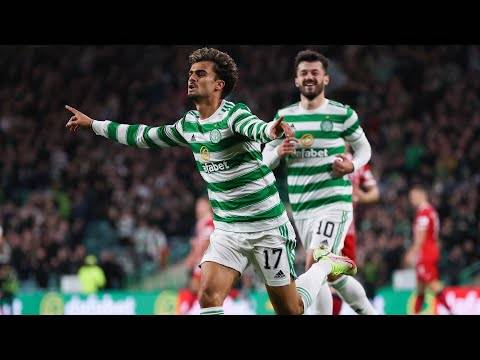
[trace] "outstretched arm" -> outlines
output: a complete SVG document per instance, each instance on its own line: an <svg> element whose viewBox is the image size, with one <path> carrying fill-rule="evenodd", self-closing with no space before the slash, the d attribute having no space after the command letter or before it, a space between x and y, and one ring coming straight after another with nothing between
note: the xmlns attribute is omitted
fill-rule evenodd
<svg viewBox="0 0 480 360"><path fill-rule="evenodd" d="M238 103L232 111L232 114L229 121L229 125L233 132L240 134L254 141L262 143L266 143L281 137L284 133L286 137L293 137L294 133L293 129L288 124L283 121L283 117L269 123L267 123L251 113L247 106Z"/></svg>
<svg viewBox="0 0 480 360"><path fill-rule="evenodd" d="M168 125L156 127L152 127L144 125L135 125L119 124L108 120L102 121L94 120L76 109L67 105L66 109L70 111L73 115L65 126L73 133L80 127L87 128L91 128L96 134L129 146L144 148L154 148L180 146L188 144L182 136L182 131L178 122L173 125Z"/></svg>

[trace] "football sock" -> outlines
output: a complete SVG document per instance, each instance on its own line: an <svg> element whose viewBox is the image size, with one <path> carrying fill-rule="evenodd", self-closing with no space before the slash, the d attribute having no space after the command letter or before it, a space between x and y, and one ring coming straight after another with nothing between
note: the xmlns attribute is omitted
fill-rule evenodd
<svg viewBox="0 0 480 360"><path fill-rule="evenodd" d="M204 308L200 309L200 315L224 315L224 312L223 307L210 307L208 308Z"/></svg>
<svg viewBox="0 0 480 360"><path fill-rule="evenodd" d="M323 285L327 285L326 280L327 276L332 271L332 267L329 261L320 260L320 261L312 265L309 270L296 279L296 283L297 291L302 299L304 306L304 312L311 306L313 302L316 298L320 290Z"/></svg>
<svg viewBox="0 0 480 360"><path fill-rule="evenodd" d="M344 275L332 283L332 285L338 293L341 298L359 315L378 315L377 311L375 310L370 302L362 285L353 277Z"/></svg>

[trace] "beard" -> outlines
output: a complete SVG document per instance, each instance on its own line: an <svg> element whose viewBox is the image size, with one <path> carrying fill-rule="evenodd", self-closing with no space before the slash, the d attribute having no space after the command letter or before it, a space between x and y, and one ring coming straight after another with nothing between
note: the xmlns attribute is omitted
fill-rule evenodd
<svg viewBox="0 0 480 360"><path fill-rule="evenodd" d="M314 99L321 94L324 90L324 84L322 83L318 83L318 82L313 85L316 85L310 89L312 90L306 90L308 89L306 84L304 82L299 88L300 93L304 96L309 100L313 100Z"/></svg>
<svg viewBox="0 0 480 360"><path fill-rule="evenodd" d="M187 93L187 98L193 101L195 101L201 98L202 97L198 94L191 94Z"/></svg>
<svg viewBox="0 0 480 360"><path fill-rule="evenodd" d="M198 92L192 93L188 93L187 91L187 98L195 103L200 102L203 100L208 98L209 96L204 93L203 94Z"/></svg>

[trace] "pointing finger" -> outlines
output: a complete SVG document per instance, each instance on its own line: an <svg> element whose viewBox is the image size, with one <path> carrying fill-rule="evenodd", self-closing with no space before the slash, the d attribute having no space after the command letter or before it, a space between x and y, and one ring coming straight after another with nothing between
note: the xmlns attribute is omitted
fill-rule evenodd
<svg viewBox="0 0 480 360"><path fill-rule="evenodd" d="M79 113L81 112L76 109L68 105L65 105L65 108L70 111L76 115L81 114Z"/></svg>

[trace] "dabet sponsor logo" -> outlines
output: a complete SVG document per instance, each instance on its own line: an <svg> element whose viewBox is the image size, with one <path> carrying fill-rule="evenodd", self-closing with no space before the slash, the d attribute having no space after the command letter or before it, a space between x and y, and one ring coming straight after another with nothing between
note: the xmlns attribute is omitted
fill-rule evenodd
<svg viewBox="0 0 480 360"><path fill-rule="evenodd" d="M40 315L108 315L112 314L125 315L135 315L135 300L132 296L128 296L123 299L114 299L108 293L101 297L96 295L90 295L86 297L75 295L69 299L57 293L47 293L43 298L40 304Z"/></svg>
<svg viewBox="0 0 480 360"><path fill-rule="evenodd" d="M330 156L328 154L328 149L297 149L296 152L296 157L301 158L317 158Z"/></svg>
<svg viewBox="0 0 480 360"><path fill-rule="evenodd" d="M101 298L91 295L84 299L78 296L73 296L70 300L65 303L65 315L135 315L135 299L129 295L124 299L120 299L114 300L108 293Z"/></svg>
<svg viewBox="0 0 480 360"><path fill-rule="evenodd" d="M227 161L222 161L224 162L214 163L207 163L202 165L203 171L206 173L212 173L220 171L222 171L230 169L229 165L228 165Z"/></svg>

